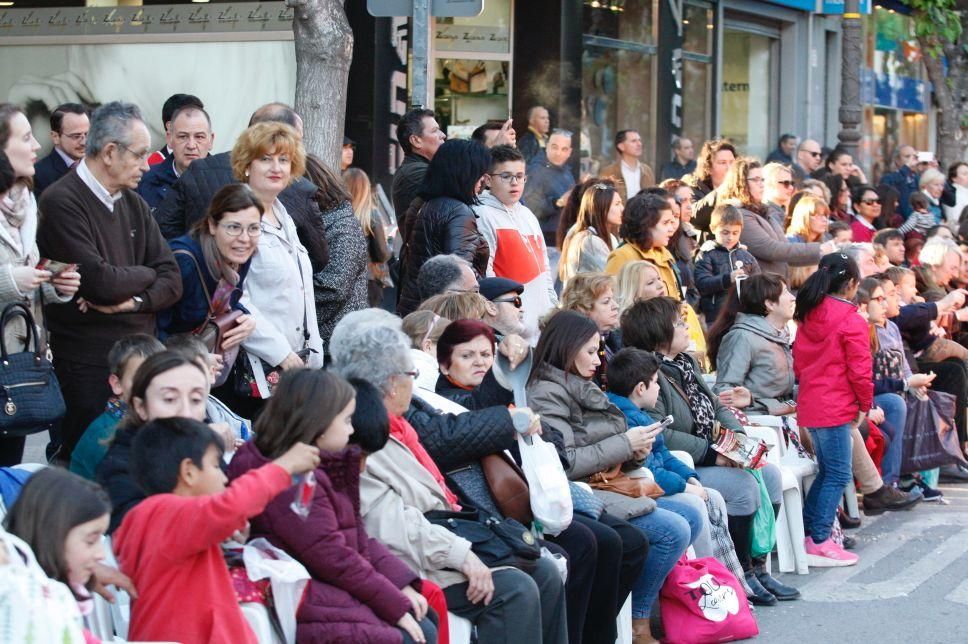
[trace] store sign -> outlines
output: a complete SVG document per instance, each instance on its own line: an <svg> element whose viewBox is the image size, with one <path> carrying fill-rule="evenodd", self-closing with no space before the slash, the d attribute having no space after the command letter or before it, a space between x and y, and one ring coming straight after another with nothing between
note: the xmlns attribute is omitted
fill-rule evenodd
<svg viewBox="0 0 968 644"><path fill-rule="evenodd" d="M0 37L72 36L81 35L138 35L143 34L242 33L280 31L292 31L293 10L283 0L267 2L239 2L206 6L175 5L86 8L12 9L0 9Z"/></svg>
<svg viewBox="0 0 968 644"><path fill-rule="evenodd" d="M845 0L817 0L816 12L821 14L838 15L845 13ZM871 13L871 0L859 0L859 12L865 15Z"/></svg>
<svg viewBox="0 0 968 644"><path fill-rule="evenodd" d="M437 17L472 17L480 15L484 8L484 0L432 0L431 15ZM367 10L373 17L400 17L413 15L413 0L367 0Z"/></svg>
<svg viewBox="0 0 968 644"><path fill-rule="evenodd" d="M434 30L434 43L437 51L451 51L497 53L506 54L510 52L510 32L507 27L489 26L474 26L458 24L442 24L438 22Z"/></svg>

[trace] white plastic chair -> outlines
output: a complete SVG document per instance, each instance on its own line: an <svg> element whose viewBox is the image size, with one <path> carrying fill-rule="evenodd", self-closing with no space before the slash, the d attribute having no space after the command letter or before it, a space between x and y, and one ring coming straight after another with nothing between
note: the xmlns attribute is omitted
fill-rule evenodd
<svg viewBox="0 0 968 644"><path fill-rule="evenodd" d="M448 612L448 621L451 644L470 644L473 627L473 623L468 620L458 616L452 613Z"/></svg>
<svg viewBox="0 0 968 644"><path fill-rule="evenodd" d="M283 644L273 628L268 610L264 605L254 602L239 604L240 608L245 618L260 644Z"/></svg>
<svg viewBox="0 0 968 644"><path fill-rule="evenodd" d="M632 644L632 618L631 593L623 606L617 618L617 635L616 644Z"/></svg>

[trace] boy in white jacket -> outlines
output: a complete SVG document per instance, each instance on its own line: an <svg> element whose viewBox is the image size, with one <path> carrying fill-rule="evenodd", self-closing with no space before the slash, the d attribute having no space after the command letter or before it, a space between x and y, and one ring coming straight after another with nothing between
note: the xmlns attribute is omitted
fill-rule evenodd
<svg viewBox="0 0 968 644"><path fill-rule="evenodd" d="M525 328L524 337L534 345L538 337L538 321L549 311L557 306L558 302L542 230L536 216L520 201L526 180L525 163L521 152L511 146L501 145L491 149L492 165L484 180L489 190L481 195L480 204L473 208L478 217L478 229L487 242L490 250L487 275L507 278L524 284L524 291L521 295Z"/></svg>

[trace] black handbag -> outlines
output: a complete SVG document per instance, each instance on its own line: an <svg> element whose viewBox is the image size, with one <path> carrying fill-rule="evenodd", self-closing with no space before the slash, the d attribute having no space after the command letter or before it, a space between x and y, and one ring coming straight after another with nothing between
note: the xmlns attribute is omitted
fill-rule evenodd
<svg viewBox="0 0 968 644"><path fill-rule="evenodd" d="M512 566L529 573L535 571L541 555L540 548L535 538L528 528L513 519L500 519L489 516L484 516L476 509L466 508L460 511L429 511L424 515L431 523L442 526L471 543L471 549L487 567Z"/></svg>
<svg viewBox="0 0 968 644"><path fill-rule="evenodd" d="M47 345L41 343L39 330L28 307L22 301L7 304L0 316L0 383L0 410L0 438L19 437L50 430L66 413L65 403L51 363L47 356ZM24 352L8 354L4 333L7 325L18 317L22 317L27 328L27 335ZM35 351L29 350L32 340Z"/></svg>

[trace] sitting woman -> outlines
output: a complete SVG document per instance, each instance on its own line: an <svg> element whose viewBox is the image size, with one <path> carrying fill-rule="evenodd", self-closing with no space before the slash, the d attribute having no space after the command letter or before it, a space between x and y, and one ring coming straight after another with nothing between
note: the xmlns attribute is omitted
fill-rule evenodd
<svg viewBox="0 0 968 644"><path fill-rule="evenodd" d="M796 243L821 243L831 238L828 232L830 212L829 206L824 200L811 194L804 193L792 209L790 224L786 229L786 237L789 242ZM808 276L817 270L815 264L805 266L789 266L789 285L794 291L799 289Z"/></svg>
<svg viewBox="0 0 968 644"><path fill-rule="evenodd" d="M757 605L774 605L778 599L789 600L798 598L800 592L775 580L765 566L765 556L754 557L752 551L752 528L754 515L760 507L761 493L756 478L713 449L720 427L742 433L742 426L730 410L709 390L694 360L684 352L688 344L687 326L682 316L681 304L669 297L660 297L634 304L622 315L621 326L626 346L655 352L661 361L659 398L654 409L648 411L654 417L673 416L674 422L663 435L670 449L686 451L692 456L703 484L720 492L726 501L729 527L746 581L753 593L751 599ZM779 513L782 496L780 470L769 463L760 469L775 515Z"/></svg>
<svg viewBox="0 0 968 644"><path fill-rule="evenodd" d="M225 333L219 350L228 350L241 344L255 329L256 321L239 302L243 292L244 281L262 233L261 223L264 207L249 187L243 184L231 184L220 189L214 196L205 218L195 223L189 233L169 242L180 269L182 284L182 297L176 305L158 315L158 328L160 337L193 331L207 321L210 316L219 316L235 309L243 313L235 320L235 326ZM234 365L224 365L222 383Z"/></svg>
<svg viewBox="0 0 968 644"><path fill-rule="evenodd" d="M502 451L514 444L515 429L507 407L495 407L456 414L441 412L434 406L414 396L414 380L417 375L411 355L410 342L400 329L400 319L377 308L350 313L339 322L332 337L333 368L346 377L362 379L376 386L383 394L383 401L390 415L390 431L413 455L441 488L448 504L474 507L486 513L501 517L476 462L485 455ZM565 597L560 576L554 564L542 557L535 571L525 577L514 575L507 577L506 591L523 602L527 610L505 605L506 613L498 619L484 621L496 628L489 637L478 632L483 641L542 641L546 643L567 641ZM458 584L444 589L450 611L476 620L482 609L477 592L469 594L468 586ZM529 431L540 431L536 417ZM532 615L541 616L536 622L524 618ZM461 485L471 479L473 484ZM445 480L443 472L451 474Z"/></svg>
<svg viewBox="0 0 968 644"><path fill-rule="evenodd" d="M562 244L562 251L559 266L559 277L564 287L578 273L598 272L603 271L609 255L618 245L618 240L615 236L622 222L624 207L621 197L612 180L604 179L591 185L584 193L581 200L576 222L567 232Z"/></svg>
<svg viewBox="0 0 968 644"><path fill-rule="evenodd" d="M568 464L566 472L570 480L589 481L596 475L617 467L640 467L647 457L654 438L655 426L628 428L622 413L592 380L600 363L598 325L586 315L572 311L560 311L547 322L535 351L534 364L527 389L529 401L551 427L562 435L563 458ZM702 529L702 515L692 507L671 502L670 509L657 508L655 501L647 496L634 497L596 489L594 494L604 502L608 513L628 521L647 536L650 546L645 567L632 588L633 632L637 642L654 642L649 625L649 617L665 577Z"/></svg>
<svg viewBox="0 0 968 644"><path fill-rule="evenodd" d="M346 447L353 430L351 419L355 406L355 391L341 376L321 370L298 370L284 375L254 429L255 438L240 448L227 469L232 480L279 457L300 441L320 448L320 464L312 474L317 484L306 519L291 510L299 486L279 494L251 524L252 537L264 537L299 561L312 576L296 611L298 641L330 641L437 642L436 626L427 617L427 603L420 593L420 577L378 541L368 536L359 513L359 479L362 458L358 447Z"/></svg>
<svg viewBox="0 0 968 644"><path fill-rule="evenodd" d="M600 355L601 363L596 373L596 381L603 385L604 381L605 366L613 353L619 350L622 345L620 335L616 332L619 321L619 306L614 294L615 282L614 278L604 273L583 273L575 276L561 294L560 303L561 310L568 310L580 313L592 319L597 325L601 339Z"/></svg>
<svg viewBox="0 0 968 644"><path fill-rule="evenodd" d="M437 358L437 346L441 336L450 323L450 320L430 310L421 309L410 314L403 318L401 329L409 337L411 344L411 357L416 369L419 373L414 380L415 388L430 391L435 391L439 376Z"/></svg>

